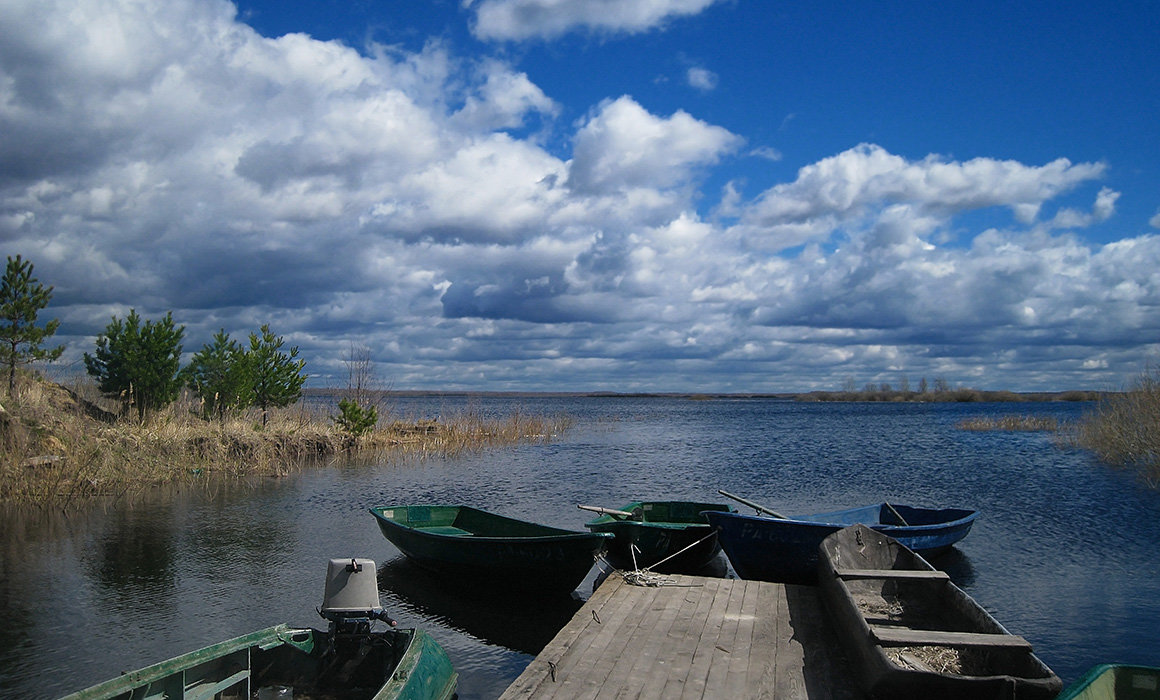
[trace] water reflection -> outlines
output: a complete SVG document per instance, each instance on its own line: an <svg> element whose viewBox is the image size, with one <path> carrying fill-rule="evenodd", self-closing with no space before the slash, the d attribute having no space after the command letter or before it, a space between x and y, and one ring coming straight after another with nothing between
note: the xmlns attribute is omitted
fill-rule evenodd
<svg viewBox="0 0 1160 700"><path fill-rule="evenodd" d="M948 574L954 584L961 588L970 588L975 582L975 571L970 559L966 554L956 547L929 559L932 565Z"/></svg>
<svg viewBox="0 0 1160 700"><path fill-rule="evenodd" d="M385 604L394 599L409 611L423 618L437 621L471 635L480 641L534 656L540 652L581 607L583 601L563 596L529 600L526 596L517 596L490 588L475 588L470 585L456 585L402 557L398 557L381 565L378 574L379 587Z"/></svg>
<svg viewBox="0 0 1160 700"><path fill-rule="evenodd" d="M106 528L83 558L83 567L89 579L94 582L106 605L119 610L133 610L143 605L169 607L173 605L178 573L175 556L177 535L174 529L177 524L169 508L150 511L129 510L116 512L107 522Z"/></svg>
<svg viewBox="0 0 1160 700"><path fill-rule="evenodd" d="M204 575L211 580L225 580L235 576L237 570L260 571L267 570L286 558L286 553L296 548L296 534L294 529L279 521L276 510L269 517L255 519L248 507L232 508L217 506L196 514L200 524L185 537L184 548L191 560L205 564ZM230 567L214 567L215 562L231 562Z"/></svg>

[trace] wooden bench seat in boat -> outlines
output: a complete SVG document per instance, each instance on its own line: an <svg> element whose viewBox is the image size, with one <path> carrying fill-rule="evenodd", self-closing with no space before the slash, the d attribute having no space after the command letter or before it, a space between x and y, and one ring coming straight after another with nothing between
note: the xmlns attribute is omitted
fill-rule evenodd
<svg viewBox="0 0 1160 700"><path fill-rule="evenodd" d="M878 642L885 645L908 646L994 647L1017 648L1031 648L1030 643L1021 636L1009 634L999 634L910 629L906 628L874 626L871 631Z"/></svg>
<svg viewBox="0 0 1160 700"><path fill-rule="evenodd" d="M460 528L448 525L449 526L442 526L424 527L420 529L424 532L444 535L463 536L473 536L473 533Z"/></svg>
<svg viewBox="0 0 1160 700"><path fill-rule="evenodd" d="M949 580L949 576L941 570L906 570L872 569L839 568L834 571L838 577L844 580L865 579L920 580Z"/></svg>

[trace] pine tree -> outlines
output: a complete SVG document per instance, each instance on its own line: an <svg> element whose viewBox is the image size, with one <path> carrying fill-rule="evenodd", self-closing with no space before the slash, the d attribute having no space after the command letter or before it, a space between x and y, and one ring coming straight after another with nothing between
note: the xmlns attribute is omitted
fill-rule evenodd
<svg viewBox="0 0 1160 700"><path fill-rule="evenodd" d="M132 405L136 407L139 419L143 420L152 411L167 405L176 399L182 383L179 374L184 326L176 327L170 311L160 322L142 321L136 310L131 310L129 316L123 321L114 317L103 334L97 338L95 355L85 353L84 362L88 373L98 379L98 386L104 395L122 400L122 413L128 413Z"/></svg>
<svg viewBox="0 0 1160 700"><path fill-rule="evenodd" d="M203 400L205 414L223 418L228 411L241 409L251 404L253 397L252 383L245 349L222 329L215 335L211 344L206 344L192 359L190 363L182 372L183 380Z"/></svg>
<svg viewBox="0 0 1160 700"><path fill-rule="evenodd" d="M53 348L42 348L42 343L56 332L60 322L55 319L46 323L43 328L36 325L38 313L47 306L52 296L53 287L44 287L32 274L34 265L17 254L15 259L9 256L4 276L0 284L0 361L8 367L8 394L13 394L17 366L38 361L55 361L64 351L64 345Z"/></svg>
<svg viewBox="0 0 1160 700"><path fill-rule="evenodd" d="M338 426L352 436L357 438L373 430L378 420L377 409L373 406L362 407L356 401L344 398L338 403L339 414L332 419Z"/></svg>
<svg viewBox="0 0 1160 700"><path fill-rule="evenodd" d="M301 374L305 364L305 359L297 359L298 347L293 347L288 354L281 351L284 341L282 337L273 335L268 325L262 325L261 335L250 333L250 347L247 353L247 362L253 389L253 404L262 409L264 426L268 420L268 408L287 406L299 400L306 376Z"/></svg>

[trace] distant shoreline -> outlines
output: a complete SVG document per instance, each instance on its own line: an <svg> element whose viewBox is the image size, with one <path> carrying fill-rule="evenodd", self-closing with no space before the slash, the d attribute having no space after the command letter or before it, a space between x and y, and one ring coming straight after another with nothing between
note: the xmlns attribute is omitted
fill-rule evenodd
<svg viewBox="0 0 1160 700"><path fill-rule="evenodd" d="M1019 392L959 389L949 391L911 392L893 391L853 392L831 391L760 393L738 392L684 392L526 391L440 390L384 390L371 393L384 397L427 398L583 398L640 399L736 400L741 399L816 402L921 402L944 403L979 402L1071 402L1094 401L1120 392L1092 391ZM336 388L306 388L303 397L330 397L343 394L346 389Z"/></svg>

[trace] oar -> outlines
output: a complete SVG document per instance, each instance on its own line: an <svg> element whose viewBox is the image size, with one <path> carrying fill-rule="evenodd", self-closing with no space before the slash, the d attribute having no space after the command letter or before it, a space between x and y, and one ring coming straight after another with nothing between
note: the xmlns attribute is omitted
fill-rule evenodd
<svg viewBox="0 0 1160 700"><path fill-rule="evenodd" d="M719 489L717 493L733 499L748 506L753 508L759 512L764 513L778 519L787 519L786 516L780 514L766 507L730 493Z"/></svg>
<svg viewBox="0 0 1160 700"><path fill-rule="evenodd" d="M591 506L578 504L578 508L604 515L605 514L628 519L640 519L639 515L632 512L595 506Z"/></svg>
<svg viewBox="0 0 1160 700"><path fill-rule="evenodd" d="M897 511L895 507L888 502L884 503L890 511L896 516L903 526L909 526L909 524L905 518Z"/></svg>

